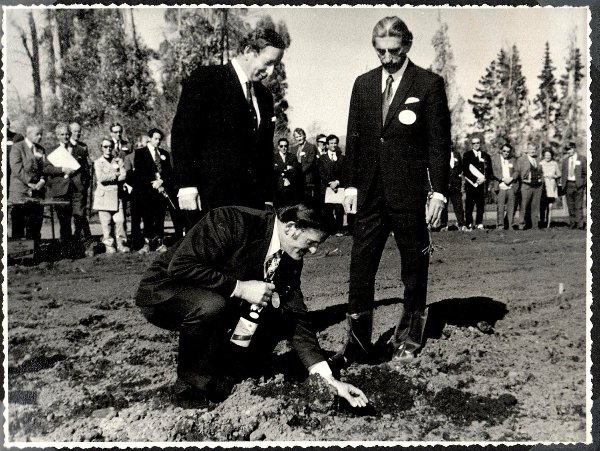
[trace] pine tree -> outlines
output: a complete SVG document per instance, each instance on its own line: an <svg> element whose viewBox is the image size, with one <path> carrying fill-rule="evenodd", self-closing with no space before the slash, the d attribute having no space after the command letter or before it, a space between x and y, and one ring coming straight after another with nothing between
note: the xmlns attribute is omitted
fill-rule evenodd
<svg viewBox="0 0 600 451"><path fill-rule="evenodd" d="M476 91L472 99L468 99L468 103L471 105L475 121L474 127L476 132L480 132L486 135L495 134L496 105L497 99L500 92L500 87L497 79L496 62L494 59L488 66L484 75L479 80L479 86L476 87Z"/></svg>
<svg viewBox="0 0 600 451"><path fill-rule="evenodd" d="M546 41L543 66L541 73L538 77L540 81L539 91L534 101L537 111L534 118L539 124L539 130L537 134L537 140L543 143L543 147L556 146L555 138L557 121L560 114L560 107L556 90L556 80L554 76L554 67L551 59L549 43Z"/></svg>
<svg viewBox="0 0 600 451"><path fill-rule="evenodd" d="M559 84L561 89L560 116L557 127L558 131L558 135L564 145L570 141L576 142L578 150L586 148L586 141L585 120L584 111L581 104L582 100L581 90L584 77L584 67L581 61L581 52L576 45L576 36L574 31L569 38L568 51L565 67L565 72L561 77Z"/></svg>
<svg viewBox="0 0 600 451"><path fill-rule="evenodd" d="M451 117L452 130L451 133L453 141L457 144L465 133L463 119L464 99L460 94L456 81L456 68L453 51L450 42L448 34L448 25L438 16L439 27L433 37L431 42L435 51L435 58L431 70L444 78L445 85Z"/></svg>

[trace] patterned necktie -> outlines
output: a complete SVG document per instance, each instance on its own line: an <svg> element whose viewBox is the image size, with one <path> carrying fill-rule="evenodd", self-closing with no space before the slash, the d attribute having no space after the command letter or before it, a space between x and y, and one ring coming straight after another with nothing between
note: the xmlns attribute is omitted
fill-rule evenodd
<svg viewBox="0 0 600 451"><path fill-rule="evenodd" d="M249 80L246 83L246 98L252 118L253 122L254 130L256 131L258 123L257 114L254 106L252 92L252 84Z"/></svg>
<svg viewBox="0 0 600 451"><path fill-rule="evenodd" d="M385 89L383 93L382 104L382 117L384 124L386 119L389 108L392 101L392 84L394 80L392 76L393 75L389 75L386 81L386 85Z"/></svg>
<svg viewBox="0 0 600 451"><path fill-rule="evenodd" d="M279 250L273 254L266 260L264 269L265 277L265 282L272 282L276 271L280 263L282 256L283 251Z"/></svg>
<svg viewBox="0 0 600 451"><path fill-rule="evenodd" d="M159 174L160 173L162 168L161 165L161 161L159 152L157 148L155 149L154 150L154 161L158 170Z"/></svg>

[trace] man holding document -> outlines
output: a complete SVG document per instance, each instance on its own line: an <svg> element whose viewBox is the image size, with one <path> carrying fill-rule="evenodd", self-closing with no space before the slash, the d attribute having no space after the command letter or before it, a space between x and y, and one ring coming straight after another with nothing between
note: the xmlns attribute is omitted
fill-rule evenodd
<svg viewBox="0 0 600 451"><path fill-rule="evenodd" d="M466 225L468 229L483 229L483 221L485 202L485 196L487 184L486 181L493 179L492 170L492 164L491 159L488 153L482 150L482 145L483 137L477 134L472 136L471 141L471 150L466 152L463 156L463 171L465 178L465 213ZM473 211L475 206L477 209L475 221L475 225L473 225Z"/></svg>
<svg viewBox="0 0 600 451"><path fill-rule="evenodd" d="M56 126L55 133L59 144L45 159L43 173L48 176L47 189L47 196L54 200L69 202L64 205L59 205L55 207L59 222L60 238L64 251L68 255L73 255L75 248L72 238L71 218L75 217L75 224L76 236L79 237L86 221L83 202L83 198L89 184L88 156L86 150L80 146L72 146L70 142L71 133L66 123L60 123Z"/></svg>

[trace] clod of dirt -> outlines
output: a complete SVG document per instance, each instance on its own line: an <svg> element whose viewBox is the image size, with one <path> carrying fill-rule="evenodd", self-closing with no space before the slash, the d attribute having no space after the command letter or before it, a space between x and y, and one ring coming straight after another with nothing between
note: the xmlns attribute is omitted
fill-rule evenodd
<svg viewBox="0 0 600 451"><path fill-rule="evenodd" d="M445 387L435 395L432 404L437 410L451 418L457 423L462 424L468 424L474 421L486 421L492 425L501 422L511 414L518 401L513 395L507 394L502 394L497 398L475 395L450 387Z"/></svg>

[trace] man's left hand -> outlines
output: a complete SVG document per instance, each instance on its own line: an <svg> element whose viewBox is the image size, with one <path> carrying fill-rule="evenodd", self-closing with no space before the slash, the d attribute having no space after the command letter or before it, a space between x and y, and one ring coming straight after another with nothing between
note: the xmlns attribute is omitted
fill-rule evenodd
<svg viewBox="0 0 600 451"><path fill-rule="evenodd" d="M441 216L443 211L445 207L445 203L440 199L435 198L431 198L429 202L426 219L427 223L434 227L438 227L441 222Z"/></svg>
<svg viewBox="0 0 600 451"><path fill-rule="evenodd" d="M368 404L368 399L364 393L358 388L350 384L334 379L330 380L330 382L337 390L339 396L347 400L349 404L353 407L364 407Z"/></svg>

